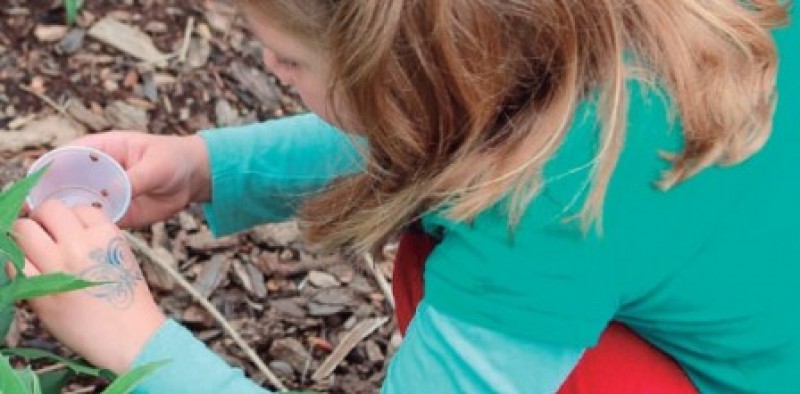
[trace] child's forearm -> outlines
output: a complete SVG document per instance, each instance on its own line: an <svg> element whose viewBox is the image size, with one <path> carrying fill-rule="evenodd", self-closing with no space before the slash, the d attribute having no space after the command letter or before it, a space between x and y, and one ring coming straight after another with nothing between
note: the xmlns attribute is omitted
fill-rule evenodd
<svg viewBox="0 0 800 394"><path fill-rule="evenodd" d="M219 236L242 230L261 223L285 220L294 214L296 209L305 199L321 190L334 178L359 171L363 166L361 157L355 144L355 137L348 136L313 115L300 115L257 124L219 130L201 132L208 150L210 173L210 203L206 207L206 215L215 234Z"/></svg>

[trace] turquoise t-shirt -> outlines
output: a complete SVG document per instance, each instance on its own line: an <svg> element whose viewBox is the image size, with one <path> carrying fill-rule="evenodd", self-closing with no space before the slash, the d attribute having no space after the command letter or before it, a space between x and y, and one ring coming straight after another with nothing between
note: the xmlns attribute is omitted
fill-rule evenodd
<svg viewBox="0 0 800 394"><path fill-rule="evenodd" d="M602 237L592 233L584 237L574 225L562 222L582 205L577 196L586 188L587 164L594 152L596 127L591 106L586 104L564 145L545 170L546 188L528 209L511 237L502 203L484 212L472 224L455 223L433 213L422 218L425 229L443 238L426 263L424 304L454 319L517 339L578 349L593 345L610 319L620 320L676 359L702 392L796 392L800 390L800 313L794 313L800 299L800 194L800 137L797 132L800 106L800 37L795 27L775 32L780 48L779 100L772 138L762 151L741 165L727 168L711 168L665 194L651 186L667 164L657 156L660 149L675 150L680 147L680 125L668 123L668 108L658 96L631 82L631 106L626 144L610 185L605 206ZM360 162L349 140L312 115L279 121L284 129L294 127L302 136L287 134L253 143L254 128L205 132L212 158L213 188L212 203L205 209L217 234L233 232L261 222L286 219L307 193L320 189L331 177L359 170Z"/></svg>

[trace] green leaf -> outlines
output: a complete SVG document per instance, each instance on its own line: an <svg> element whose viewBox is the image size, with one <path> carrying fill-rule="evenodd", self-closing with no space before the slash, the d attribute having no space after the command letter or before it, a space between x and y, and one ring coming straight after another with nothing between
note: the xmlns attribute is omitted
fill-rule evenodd
<svg viewBox="0 0 800 394"><path fill-rule="evenodd" d="M98 377L110 381L116 379L116 375L111 370L96 368L80 361L63 357L40 349L32 348L9 348L5 349L0 349L0 354L7 356L16 356L21 357L27 360L32 360L47 359L61 363L71 370L77 373Z"/></svg>
<svg viewBox="0 0 800 394"><path fill-rule="evenodd" d="M0 305L0 344L3 344L7 335L11 325L14 319L14 315L15 309L13 305L10 304L6 305Z"/></svg>
<svg viewBox="0 0 800 394"><path fill-rule="evenodd" d="M43 394L61 394L65 385L66 385L67 381L76 375L74 371L64 368L65 369L52 370L39 375L39 379L41 390Z"/></svg>
<svg viewBox="0 0 800 394"><path fill-rule="evenodd" d="M5 271L5 263L7 259L11 261L18 273L22 271L25 262L23 253L14 241L8 236L6 232L0 232L0 264L2 264L2 274L0 274L3 278L7 278L7 275ZM0 284L4 281L0 280Z"/></svg>
<svg viewBox="0 0 800 394"><path fill-rule="evenodd" d="M6 266L7 264L5 260L4 256L1 251L0 254L0 286L3 286L10 282L10 278L9 278L6 270Z"/></svg>
<svg viewBox="0 0 800 394"><path fill-rule="evenodd" d="M65 7L67 24L70 25L74 23L77 17L78 10L80 5L80 0L64 0L64 5Z"/></svg>
<svg viewBox="0 0 800 394"><path fill-rule="evenodd" d="M6 191L0 194L0 232L7 233L18 216L26 197L30 191L38 182L44 173L49 168L49 164L41 169L17 182Z"/></svg>
<svg viewBox="0 0 800 394"><path fill-rule="evenodd" d="M41 394L41 388L39 382L38 377L33 371L30 367L23 369L19 369L15 370L16 374L25 387L26 389L25 393L36 394Z"/></svg>
<svg viewBox="0 0 800 394"><path fill-rule="evenodd" d="M4 357L0 357L0 393L7 394L26 394L30 392L26 390L24 383L20 378L10 364L8 358Z"/></svg>
<svg viewBox="0 0 800 394"><path fill-rule="evenodd" d="M0 305L11 303L24 299L28 299L51 294L76 290L94 286L102 283L88 281L60 272L58 273L46 274L28 277L18 277L5 286L0 287Z"/></svg>
<svg viewBox="0 0 800 394"><path fill-rule="evenodd" d="M127 394L137 386L140 382L160 368L170 362L170 361L165 360L163 361L152 362L138 367L121 376L110 385L107 389L103 391L103 394Z"/></svg>

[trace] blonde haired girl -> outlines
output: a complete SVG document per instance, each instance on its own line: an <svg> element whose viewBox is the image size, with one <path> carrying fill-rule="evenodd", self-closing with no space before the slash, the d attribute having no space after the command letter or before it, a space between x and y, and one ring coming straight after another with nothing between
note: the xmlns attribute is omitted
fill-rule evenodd
<svg viewBox="0 0 800 394"><path fill-rule="evenodd" d="M400 232L418 230L434 245L424 264L424 292L402 346L388 369L384 392L550 392L570 389L569 373L585 360L612 319L630 329L629 342L640 337L677 363L676 369L692 390L711 392L800 392L800 229L800 169L796 111L800 103L800 35L795 22L787 29L788 6L773 0L435 0L348 1L344 0L240 0L242 9L264 45L264 62L285 83L294 86L313 114L189 137L157 137L116 132L80 141L106 150L125 164L134 184L136 200L122 225L140 225L165 218L192 201L205 201L208 221L218 235L299 214L310 242L355 253L375 250ZM144 385L150 391L254 392L258 390L222 364L173 321L164 321L142 283L132 311L114 311L105 301L78 294L38 301L34 306L54 333L95 363L121 371L150 360L172 358L174 363ZM45 204L16 226L33 272L80 271L95 263L86 257L118 231L90 208ZM86 323L59 319L61 313L90 310L96 338L81 329ZM644 391L655 392L672 383L655 379ZM620 382L627 372L646 383L647 376L618 368ZM124 344L115 352L98 337Z"/></svg>

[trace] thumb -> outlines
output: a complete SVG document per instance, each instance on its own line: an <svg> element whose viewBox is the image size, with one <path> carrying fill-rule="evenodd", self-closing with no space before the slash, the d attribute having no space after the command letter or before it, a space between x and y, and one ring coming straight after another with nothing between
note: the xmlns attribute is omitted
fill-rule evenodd
<svg viewBox="0 0 800 394"><path fill-rule="evenodd" d="M150 160L144 158L131 166L127 171L128 176L132 187L132 197L136 197L142 194L150 193L167 184L168 180L163 178L166 172L164 164L156 160Z"/></svg>
<svg viewBox="0 0 800 394"><path fill-rule="evenodd" d="M159 160L155 160L142 143L139 135L129 131L115 131L85 136L70 142L70 145L86 146L100 150L112 156L125 169L132 186L132 193L134 197L147 192L158 186L164 181L158 178L157 170L164 165Z"/></svg>

